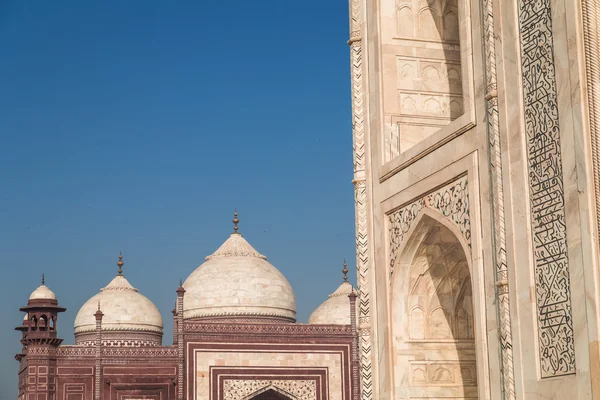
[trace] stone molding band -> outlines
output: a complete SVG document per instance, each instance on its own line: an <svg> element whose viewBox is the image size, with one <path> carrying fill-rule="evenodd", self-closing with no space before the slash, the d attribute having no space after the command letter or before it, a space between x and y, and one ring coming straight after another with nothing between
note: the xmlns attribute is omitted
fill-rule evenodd
<svg viewBox="0 0 600 400"><path fill-rule="evenodd" d="M184 320L198 319L203 318L207 318L234 317L246 316L251 317L259 317L276 318L286 322L296 322L296 319L294 317L286 316L281 315L281 313L274 313L252 312L245 311L225 312L209 312L195 311L191 310L189 311L183 311L184 315Z"/></svg>

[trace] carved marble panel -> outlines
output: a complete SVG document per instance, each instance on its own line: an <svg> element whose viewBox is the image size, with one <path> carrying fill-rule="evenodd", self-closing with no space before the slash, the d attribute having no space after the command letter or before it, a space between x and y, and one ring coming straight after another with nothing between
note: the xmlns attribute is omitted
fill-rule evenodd
<svg viewBox="0 0 600 400"><path fill-rule="evenodd" d="M388 215L388 232L390 244L389 251L390 272L392 275L398 254L397 253L403 242L405 234L410 230L412 224L423 208L429 208L436 211L454 223L463 236L470 248L471 242L471 229L469 213L468 182L467 177L464 176L434 191L419 198Z"/></svg>
<svg viewBox="0 0 600 400"><path fill-rule="evenodd" d="M293 399L312 400L317 400L317 389L315 380L257 380L235 379L227 379L223 381L223 400L247 400L255 396L268 390L274 390L287 396Z"/></svg>

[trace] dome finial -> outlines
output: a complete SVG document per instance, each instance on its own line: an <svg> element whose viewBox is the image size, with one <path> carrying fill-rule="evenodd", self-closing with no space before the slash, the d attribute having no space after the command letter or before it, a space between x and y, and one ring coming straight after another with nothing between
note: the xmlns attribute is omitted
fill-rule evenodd
<svg viewBox="0 0 600 400"><path fill-rule="evenodd" d="M118 275L122 275L122 268L124 264L123 260L122 262L123 257L121 252L120 251L119 258L119 262L118 260L117 264L119 268L118 271Z"/></svg>
<svg viewBox="0 0 600 400"><path fill-rule="evenodd" d="M347 281L347 273L349 272L347 268L346 260L344 259L343 267L344 267L342 271L344 275L344 281Z"/></svg>
<svg viewBox="0 0 600 400"><path fill-rule="evenodd" d="M45 276L46 275L42 274L42 278L41 283L43 285L45 285Z"/></svg>
<svg viewBox="0 0 600 400"><path fill-rule="evenodd" d="M238 214L236 209L234 209L234 217L232 221L234 224L234 233L238 233L238 222L239 224Z"/></svg>

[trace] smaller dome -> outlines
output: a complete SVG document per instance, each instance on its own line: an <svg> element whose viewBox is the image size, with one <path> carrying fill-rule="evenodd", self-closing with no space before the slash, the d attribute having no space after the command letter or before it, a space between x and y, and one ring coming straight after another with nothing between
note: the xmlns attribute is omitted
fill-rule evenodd
<svg viewBox="0 0 600 400"><path fill-rule="evenodd" d="M40 286L32 292L29 298L29 300L36 300L40 299L47 300L57 300L57 298L53 291L52 291L44 284Z"/></svg>
<svg viewBox="0 0 600 400"><path fill-rule="evenodd" d="M346 325L351 325L350 306L350 300L348 297L354 290L352 285L348 282L344 281L335 292L329 295L329 299L324 302L318 307L315 310L308 319L308 324Z"/></svg>
<svg viewBox="0 0 600 400"><path fill-rule="evenodd" d="M119 268L118 273L108 285L100 290L100 292L88 300L80 309L75 319L74 325L76 345L91 345L95 344L96 312L100 310L103 314L101 325L103 346L162 346L163 322L160 312L152 302L131 285L122 273L122 268L124 264L121 255L117 264Z"/></svg>
<svg viewBox="0 0 600 400"><path fill-rule="evenodd" d="M162 335L163 321L160 313L153 303L134 288L123 275L118 275L96 295L89 299L80 309L75 320L75 333L94 331L96 323L94 315L97 310L99 303L104 314L102 322L102 329L106 331L142 331L155 332Z"/></svg>

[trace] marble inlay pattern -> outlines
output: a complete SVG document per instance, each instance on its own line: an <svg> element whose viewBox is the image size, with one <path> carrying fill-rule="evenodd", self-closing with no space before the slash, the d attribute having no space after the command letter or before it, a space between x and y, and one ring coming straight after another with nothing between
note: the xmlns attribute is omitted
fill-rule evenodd
<svg viewBox="0 0 600 400"><path fill-rule="evenodd" d="M409 231L413 223L423 208L429 208L440 213L455 224L470 247L471 243L471 228L469 214L468 183L467 177L464 176L449 184L412 202L388 215L389 223L390 257L390 274L393 274L393 270L397 257L399 256L398 252L405 238L405 234Z"/></svg>
<svg viewBox="0 0 600 400"><path fill-rule="evenodd" d="M223 400L245 400L270 389L277 391L290 397L305 400L316 400L317 396L316 380L255 380L233 379L228 379L223 381Z"/></svg>
<svg viewBox="0 0 600 400"><path fill-rule="evenodd" d="M369 247L367 212L366 164L365 105L365 94L363 78L363 43L361 26L363 22L362 2L358 0L349 0L350 28L350 38L348 42L350 46L351 72L353 153L356 238L356 264L357 270L359 335L361 382L361 399L368 400L373 399L372 384L372 371L371 348L370 310Z"/></svg>
<svg viewBox="0 0 600 400"><path fill-rule="evenodd" d="M551 0L519 0L519 10L525 127L527 142L528 168L533 243L535 287L537 310L540 371L542 379L575 373L575 352L571 305L570 278L565 215L565 202L560 139L558 101L553 49Z"/></svg>
<svg viewBox="0 0 600 400"><path fill-rule="evenodd" d="M484 12L483 16L484 38L483 42L484 48L485 75L487 92L485 97L487 112L487 126L489 153L489 168L491 181L490 188L490 200L492 204L493 242L496 272L495 282L496 288L499 338L501 350L502 372L502 381L505 400L516 399L514 379L512 333L510 310L510 299L508 281L508 269L506 251L506 239L504 202L502 155L500 136L496 64L496 57L494 27L494 9L492 0L482 0Z"/></svg>

